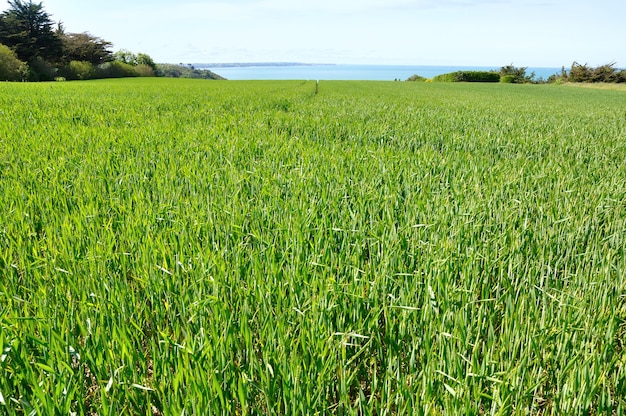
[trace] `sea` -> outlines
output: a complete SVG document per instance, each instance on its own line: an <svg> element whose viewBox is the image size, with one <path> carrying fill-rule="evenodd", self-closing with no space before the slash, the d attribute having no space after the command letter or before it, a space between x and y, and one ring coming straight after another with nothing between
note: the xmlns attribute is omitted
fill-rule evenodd
<svg viewBox="0 0 626 416"><path fill-rule="evenodd" d="M427 78L432 78L437 75L464 70L488 71L493 70L499 71L500 67L476 66L452 66L368 65L326 64L231 64L193 64L196 69L207 69L229 80L375 80L384 81L405 80L413 75L417 75ZM526 72L527 76L535 72L535 80L544 79L561 72L561 68L539 68L527 67Z"/></svg>

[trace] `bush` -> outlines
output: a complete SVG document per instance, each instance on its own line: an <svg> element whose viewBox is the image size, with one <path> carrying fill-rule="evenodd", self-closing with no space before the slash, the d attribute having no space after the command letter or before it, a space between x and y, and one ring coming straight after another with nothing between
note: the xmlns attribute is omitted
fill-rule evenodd
<svg viewBox="0 0 626 416"><path fill-rule="evenodd" d="M120 61L114 61L99 65L97 68L97 78L114 78L135 77L139 76L134 66L124 63Z"/></svg>
<svg viewBox="0 0 626 416"><path fill-rule="evenodd" d="M570 82L588 82L591 78L592 73L593 69L586 64L581 64L574 62L569 72L567 80Z"/></svg>
<svg viewBox="0 0 626 416"><path fill-rule="evenodd" d="M433 78L433 82L456 82L456 73L452 72L454 73L449 73L438 75Z"/></svg>
<svg viewBox="0 0 626 416"><path fill-rule="evenodd" d="M89 62L85 61L71 61L61 72L63 76L67 79L72 80L82 80L93 79L96 75L96 70L94 66Z"/></svg>
<svg viewBox="0 0 626 416"><path fill-rule="evenodd" d="M425 82L426 80L427 79L423 77L416 74L411 76L407 79L407 81L416 82Z"/></svg>
<svg viewBox="0 0 626 416"><path fill-rule="evenodd" d="M41 81L53 81L57 76L58 69L53 66L48 62L41 58L36 58L34 61L30 62L29 69L28 80L36 82Z"/></svg>
<svg viewBox="0 0 626 416"><path fill-rule="evenodd" d="M216 74L209 70L203 70L185 66L172 64L157 64L157 76L163 77L182 78L210 79L217 80L225 80L220 75Z"/></svg>
<svg viewBox="0 0 626 416"><path fill-rule="evenodd" d="M439 75L433 78L433 81L438 82L500 82L500 76L498 73L491 71L458 71L456 72Z"/></svg>
<svg viewBox="0 0 626 416"><path fill-rule="evenodd" d="M512 64L505 66L501 67L499 74L501 78L501 82L512 83L531 83L534 81L535 73L533 72L529 75L526 74L527 67L516 67ZM506 80L503 80L504 77L507 77Z"/></svg>
<svg viewBox="0 0 626 416"><path fill-rule="evenodd" d="M590 82L603 82L614 83L618 82L619 78L616 68L614 68L615 62L610 64L606 64L595 68L592 72Z"/></svg>
<svg viewBox="0 0 626 416"><path fill-rule="evenodd" d="M457 82L500 82L500 74L490 71L458 71L457 74Z"/></svg>
<svg viewBox="0 0 626 416"><path fill-rule="evenodd" d="M143 77L154 77L155 75L155 70L150 66L146 64L139 64L134 67L134 68L138 75L138 76Z"/></svg>
<svg viewBox="0 0 626 416"><path fill-rule="evenodd" d="M28 72L28 68L26 64L18 59L16 53L8 47L6 45L0 44L0 81L19 81L23 80L24 76Z"/></svg>

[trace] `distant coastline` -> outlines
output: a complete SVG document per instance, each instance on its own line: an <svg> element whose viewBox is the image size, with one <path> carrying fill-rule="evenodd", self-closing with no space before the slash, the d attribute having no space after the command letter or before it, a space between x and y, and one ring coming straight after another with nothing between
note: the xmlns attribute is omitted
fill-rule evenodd
<svg viewBox="0 0 626 416"><path fill-rule="evenodd" d="M331 66L336 64L322 63L311 63L289 62L237 62L235 63L196 63L191 65L198 67L225 68L252 67L281 67L304 66Z"/></svg>
<svg viewBox="0 0 626 416"><path fill-rule="evenodd" d="M229 80L377 80L384 81L405 80L416 74L425 78L432 78L438 75L462 70L497 71L500 67L472 66L461 65L457 66L391 65L366 65L293 63L285 62L281 63L267 62L265 63L229 63L211 64L203 63L195 64L195 68L209 70ZM528 67L527 73L535 72L536 78L546 79L552 75L560 72L562 68L538 68Z"/></svg>

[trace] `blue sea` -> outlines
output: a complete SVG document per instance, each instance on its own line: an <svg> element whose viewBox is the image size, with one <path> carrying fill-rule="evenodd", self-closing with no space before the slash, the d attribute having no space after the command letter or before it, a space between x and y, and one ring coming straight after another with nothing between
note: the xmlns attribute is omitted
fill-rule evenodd
<svg viewBox="0 0 626 416"><path fill-rule="evenodd" d="M415 74L419 75L425 78L431 78L437 75L463 70L494 70L498 71L501 67L471 66L418 66L396 65L333 65L329 64L301 65L280 65L274 66L267 64L256 66L213 66L209 64L194 64L197 69L208 69L230 80L379 80L384 81L405 80ZM560 72L561 68L529 68L525 71L529 75L535 71L535 79L541 78L546 79L550 76Z"/></svg>

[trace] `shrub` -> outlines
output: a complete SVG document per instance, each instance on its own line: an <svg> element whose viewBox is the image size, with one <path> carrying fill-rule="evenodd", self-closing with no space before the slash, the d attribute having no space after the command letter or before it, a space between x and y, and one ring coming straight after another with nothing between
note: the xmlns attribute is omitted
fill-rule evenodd
<svg viewBox="0 0 626 416"><path fill-rule="evenodd" d="M455 72L439 75L434 78L433 81L440 82L500 82L500 76L498 73L491 71L458 71Z"/></svg>
<svg viewBox="0 0 626 416"><path fill-rule="evenodd" d="M568 75L568 82L586 82L590 80L592 72L592 68L586 64L581 64L574 62L572 66Z"/></svg>
<svg viewBox="0 0 626 416"><path fill-rule="evenodd" d="M143 77L154 77L155 75L155 70L150 66L146 64L139 64L134 67L134 68L138 75L138 76Z"/></svg>
<svg viewBox="0 0 626 416"><path fill-rule="evenodd" d="M27 72L27 68L26 64L18 59L16 53L7 46L0 43L0 81L21 81L25 72Z"/></svg>
<svg viewBox="0 0 626 416"><path fill-rule="evenodd" d="M492 71L458 71L457 74L457 82L500 82L500 74Z"/></svg>
<svg viewBox="0 0 626 416"><path fill-rule="evenodd" d="M157 76L177 78L193 78L202 79L225 80L220 75L216 74L209 70L203 70L181 65L169 64L157 64Z"/></svg>
<svg viewBox="0 0 626 416"><path fill-rule="evenodd" d="M500 82L505 83L514 83L516 78L514 75L505 75L500 77Z"/></svg>
<svg viewBox="0 0 626 416"><path fill-rule="evenodd" d="M501 78L501 82L512 83L529 83L533 82L535 75L534 71L529 75L526 74L527 67L516 67L512 64L505 66L501 67L499 74ZM508 78L506 80L502 80L503 76Z"/></svg>
<svg viewBox="0 0 626 416"><path fill-rule="evenodd" d="M416 82L425 82L426 80L427 79L421 76L416 74L415 74L411 76L407 79L407 81Z"/></svg>
<svg viewBox="0 0 626 416"><path fill-rule="evenodd" d="M134 66L125 63L120 61L114 61L99 65L97 69L97 78L116 78L131 77L135 77L139 76Z"/></svg>
<svg viewBox="0 0 626 416"><path fill-rule="evenodd" d="M456 72L438 75L433 78L434 83L435 82L456 82L456 73L454 73Z"/></svg>
<svg viewBox="0 0 626 416"><path fill-rule="evenodd" d="M94 67L90 62L84 61L71 61L66 69L65 76L67 79L74 80L85 80L94 78L96 74L96 71Z"/></svg>
<svg viewBox="0 0 626 416"><path fill-rule="evenodd" d="M37 58L31 62L30 62L28 74L28 80L36 82L41 81L53 81L57 75L58 69L53 66L48 62L41 58Z"/></svg>
<svg viewBox="0 0 626 416"><path fill-rule="evenodd" d="M89 62L85 61L71 61L69 65L71 70L75 73L77 78L82 80L94 78L95 74L95 69L93 65Z"/></svg>
<svg viewBox="0 0 626 416"><path fill-rule="evenodd" d="M605 64L606 65L599 66L594 69L591 74L590 82L605 82L614 83L618 81L619 77L616 68L614 68L615 63Z"/></svg>

